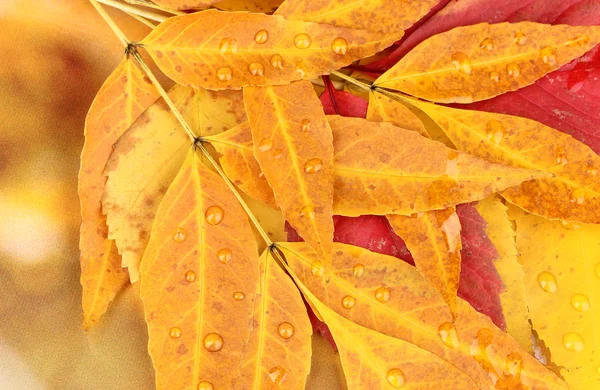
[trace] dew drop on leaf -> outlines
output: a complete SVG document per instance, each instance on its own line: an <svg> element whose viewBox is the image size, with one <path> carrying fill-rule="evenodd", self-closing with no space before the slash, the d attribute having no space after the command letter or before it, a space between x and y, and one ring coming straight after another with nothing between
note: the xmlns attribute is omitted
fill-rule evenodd
<svg viewBox="0 0 600 390"><path fill-rule="evenodd" d="M205 336L203 343L204 347L207 351L212 352L216 352L220 351L223 347L224 343L223 339L219 334L215 333L210 333Z"/></svg>
<svg viewBox="0 0 600 390"><path fill-rule="evenodd" d="M523 360L521 355L516 352L512 352L506 357L505 361L506 371L512 376L517 376L522 370Z"/></svg>
<svg viewBox="0 0 600 390"><path fill-rule="evenodd" d="M277 54L274 54L270 59L270 63L273 68L279 69L283 69L283 59L281 55Z"/></svg>
<svg viewBox="0 0 600 390"><path fill-rule="evenodd" d="M559 146L558 145L555 149L556 162L557 164L566 165L568 162L567 157L566 159L564 148Z"/></svg>
<svg viewBox="0 0 600 390"><path fill-rule="evenodd" d="M218 206L211 206L206 210L205 215L206 220L209 224L213 225L217 225L223 220L224 216L224 212L222 208Z"/></svg>
<svg viewBox="0 0 600 390"><path fill-rule="evenodd" d="M277 148L272 151L272 154L273 158L278 159L282 157L283 153L281 149Z"/></svg>
<svg viewBox="0 0 600 390"><path fill-rule="evenodd" d="M484 349L492 343L493 337L493 332L488 328L483 328L478 331L476 338L477 336L477 341L479 346Z"/></svg>
<svg viewBox="0 0 600 390"><path fill-rule="evenodd" d="M357 263L353 268L353 275L358 278L364 274L364 265L360 263Z"/></svg>
<svg viewBox="0 0 600 390"><path fill-rule="evenodd" d="M287 372L284 368L278 366L271 368L269 371L269 377L271 381L278 385L285 381L285 380L287 376Z"/></svg>
<svg viewBox="0 0 600 390"><path fill-rule="evenodd" d="M172 327L169 332L169 336L174 339L180 338L182 334L182 330L180 328L176 327Z"/></svg>
<svg viewBox="0 0 600 390"><path fill-rule="evenodd" d="M222 54L229 53L236 53L238 50L238 43L235 39L231 38L225 38L223 39L222 39L219 45L219 50Z"/></svg>
<svg viewBox="0 0 600 390"><path fill-rule="evenodd" d="M552 47L547 46L540 50L540 56L543 62L548 65L552 66L556 66L557 62L556 54L556 50Z"/></svg>
<svg viewBox="0 0 600 390"><path fill-rule="evenodd" d="M575 352L579 352L583 351L585 344L583 337L576 333L568 333L563 336L562 342L564 347L568 350Z"/></svg>
<svg viewBox="0 0 600 390"><path fill-rule="evenodd" d="M272 147L272 142L271 140L267 138L263 138L260 142L258 147L259 151L264 152L265 152L271 149Z"/></svg>
<svg viewBox="0 0 600 390"><path fill-rule="evenodd" d="M323 265L321 261L317 261L312 264L311 271L312 275L316 277L321 277L323 274L324 268L323 270Z"/></svg>
<svg viewBox="0 0 600 390"><path fill-rule="evenodd" d="M571 304L574 309L580 312L585 312L589 310L590 308L590 302L588 298L584 295L582 294L574 294L571 298Z"/></svg>
<svg viewBox="0 0 600 390"><path fill-rule="evenodd" d="M588 172L586 173L592 176L596 176L598 172L598 169L590 168L588 168L586 172Z"/></svg>
<svg viewBox="0 0 600 390"><path fill-rule="evenodd" d="M239 301L240 301L244 300L245 296L245 294L241 292L235 292L233 296L234 300Z"/></svg>
<svg viewBox="0 0 600 390"><path fill-rule="evenodd" d="M217 253L217 257L219 261L223 264L226 264L230 262L232 257L232 252L231 250L227 248L222 248L224 249L220 249Z"/></svg>
<svg viewBox="0 0 600 390"><path fill-rule="evenodd" d="M527 37L524 33L520 32L517 32L514 37L514 42L518 45L524 45L527 41Z"/></svg>
<svg viewBox="0 0 600 390"><path fill-rule="evenodd" d="M497 72L493 71L489 73L490 80L494 81L495 82L499 82L500 76L501 75Z"/></svg>
<svg viewBox="0 0 600 390"><path fill-rule="evenodd" d="M308 174L313 174L319 172L322 168L322 160L317 158L314 158L307 161L304 166L304 171Z"/></svg>
<svg viewBox="0 0 600 390"><path fill-rule="evenodd" d="M505 134L505 128L501 121L495 120L489 120L486 125L486 131L488 140L492 141L498 145L503 139Z"/></svg>
<svg viewBox="0 0 600 390"><path fill-rule="evenodd" d="M553 293L557 291L557 282L555 277L552 273L545 271L539 274L537 278L538 282L543 291L550 293Z"/></svg>
<svg viewBox="0 0 600 390"><path fill-rule="evenodd" d="M392 368L387 372L386 377L387 380L390 385L395 388L400 388L404 386L406 382L404 372L398 368Z"/></svg>
<svg viewBox="0 0 600 390"><path fill-rule="evenodd" d="M585 190L582 188L580 188L575 190L571 193L571 197L570 202L578 205L582 205L585 201Z"/></svg>
<svg viewBox="0 0 600 390"><path fill-rule="evenodd" d="M331 46L332 51L337 54L341 55L345 55L347 51L348 47L348 43L345 38L340 37L333 39Z"/></svg>
<svg viewBox="0 0 600 390"><path fill-rule="evenodd" d="M294 335L295 329L293 325L287 322L282 322L278 327L278 332L281 338L288 339L290 338Z"/></svg>
<svg viewBox="0 0 600 390"><path fill-rule="evenodd" d="M306 119L303 119L301 122L301 130L305 132L311 131L310 130L310 120Z"/></svg>
<svg viewBox="0 0 600 390"><path fill-rule="evenodd" d="M480 48L483 49L490 51L492 51L494 48L494 40L490 38L485 38L480 44Z"/></svg>
<svg viewBox="0 0 600 390"><path fill-rule="evenodd" d="M180 243L184 241L186 237L185 231L181 228L177 228L174 233L172 237L173 237L173 239L176 243Z"/></svg>
<svg viewBox="0 0 600 390"><path fill-rule="evenodd" d="M295 46L300 49L304 49L309 48L312 42L311 38L308 34L302 33L295 36L294 42Z"/></svg>
<svg viewBox="0 0 600 390"><path fill-rule="evenodd" d="M232 72L231 68L227 67L222 67L218 69L217 74L217 78L221 81L227 81L231 80L232 76Z"/></svg>
<svg viewBox="0 0 600 390"><path fill-rule="evenodd" d="M461 52L457 52L453 54L452 54L451 58L452 62L457 70L466 74L471 74L472 70L471 62L470 61L467 55Z"/></svg>
<svg viewBox="0 0 600 390"><path fill-rule="evenodd" d="M449 347L454 348L458 346L459 342L458 337L455 326L451 322L446 322L441 324L438 328L438 333L443 342Z"/></svg>
<svg viewBox="0 0 600 390"><path fill-rule="evenodd" d="M342 300L342 306L347 309L352 309L355 305L355 300L353 297L349 296L345 296Z"/></svg>
<svg viewBox="0 0 600 390"><path fill-rule="evenodd" d="M569 230L576 230L581 228L581 225L571 222L565 221L561 221L562 226L566 229Z"/></svg>
<svg viewBox="0 0 600 390"><path fill-rule="evenodd" d="M509 63L506 68L508 75L514 78L518 78L520 75L521 70L520 69L519 65L515 63Z"/></svg>
<svg viewBox="0 0 600 390"><path fill-rule="evenodd" d="M249 72L254 76L263 76L264 74L264 68L262 64L258 63L251 63L248 68Z"/></svg>
<svg viewBox="0 0 600 390"><path fill-rule="evenodd" d="M269 34L267 30L261 29L256 33L254 38L255 42L259 44L263 44L266 43L269 37Z"/></svg>
<svg viewBox="0 0 600 390"><path fill-rule="evenodd" d="M198 384L197 390L213 390L214 388L212 384L209 382L203 381Z"/></svg>
<svg viewBox="0 0 600 390"><path fill-rule="evenodd" d="M375 292L375 296L377 300L383 303L384 303L388 302L391 297L391 293L389 289L385 287L379 287Z"/></svg>
<svg viewBox="0 0 600 390"><path fill-rule="evenodd" d="M190 282L190 283L195 281L196 277L196 275L194 271L187 271L185 275L185 277L186 281Z"/></svg>

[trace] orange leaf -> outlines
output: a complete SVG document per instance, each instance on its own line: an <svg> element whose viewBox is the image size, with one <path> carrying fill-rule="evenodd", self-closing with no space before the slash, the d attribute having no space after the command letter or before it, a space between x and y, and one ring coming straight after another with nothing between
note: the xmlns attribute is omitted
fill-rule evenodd
<svg viewBox="0 0 600 390"><path fill-rule="evenodd" d="M101 210L101 199L106 180L102 172L111 153L113 144L133 122L160 95L133 61L126 57L105 82L98 93L86 117L85 134L85 144L82 152L78 188L81 204L82 222L80 239L83 297L83 328L88 329L96 323L118 291L126 284L128 277L120 265L120 260L113 241L107 239L106 219Z"/></svg>
<svg viewBox="0 0 600 390"><path fill-rule="evenodd" d="M217 3L221 0L152 0L157 4L170 9L182 10L201 9L209 6L215 3Z"/></svg>
<svg viewBox="0 0 600 390"><path fill-rule="evenodd" d="M546 74L582 55L600 42L600 26L586 26L551 25L528 22L491 24L483 23L471 26L460 27L434 36L423 42L413 49L394 66L375 81L375 85L401 91L428 100L445 103L467 103L487 99L531 84Z"/></svg>
<svg viewBox="0 0 600 390"><path fill-rule="evenodd" d="M354 61L372 55L393 43L395 38L376 35L366 31L309 22L287 20L281 16L236 12L232 13L214 10L208 10L191 14L170 18L155 29L141 42L164 73L179 84L212 89L237 89L249 85L285 84L297 80L308 80L350 64Z"/></svg>
<svg viewBox="0 0 600 390"><path fill-rule="evenodd" d="M409 130L415 131L427 138L431 138L420 119L405 105L382 94L373 90L369 94L369 102L367 114L367 119L376 122L388 122L398 127Z"/></svg>
<svg viewBox="0 0 600 390"><path fill-rule="evenodd" d="M462 248L460 232L461 228L460 221L454 207L448 209L428 212L413 215L409 217L397 215L388 215L387 218L395 232L404 240L415 261L417 269L440 293L448 304L452 312L456 313L456 300L459 281L460 277L461 261L460 249Z"/></svg>
<svg viewBox="0 0 600 390"><path fill-rule="evenodd" d="M226 0L224 1L220 1L213 6L217 8L226 11L241 11L254 12L271 13L278 8L282 1L283 0Z"/></svg>
<svg viewBox="0 0 600 390"><path fill-rule="evenodd" d="M244 99L254 142L254 153L275 196L276 201L286 218L311 247L316 250L321 258L327 262L330 258L333 235L333 151L331 130L310 82L303 81L281 86L251 87L244 88Z"/></svg>

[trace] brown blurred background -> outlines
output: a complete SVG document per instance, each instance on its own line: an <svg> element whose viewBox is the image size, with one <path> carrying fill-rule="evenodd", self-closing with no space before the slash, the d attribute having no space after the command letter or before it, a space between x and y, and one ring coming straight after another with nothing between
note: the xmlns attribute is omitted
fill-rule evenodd
<svg viewBox="0 0 600 390"><path fill-rule="evenodd" d="M86 112L101 84L122 58L123 48L87 0L0 0L0 181L0 390L73 389L152 389L154 381L152 366L146 347L147 334L140 305L133 286L120 295L99 325L87 333L81 329L78 238L80 219L77 183L80 150L83 144L83 129ZM317 355L330 357L314 365L308 389L337 389L339 367L332 358L332 353L321 337L316 337L314 343ZM139 39L149 30L126 15L110 11L131 39Z"/></svg>

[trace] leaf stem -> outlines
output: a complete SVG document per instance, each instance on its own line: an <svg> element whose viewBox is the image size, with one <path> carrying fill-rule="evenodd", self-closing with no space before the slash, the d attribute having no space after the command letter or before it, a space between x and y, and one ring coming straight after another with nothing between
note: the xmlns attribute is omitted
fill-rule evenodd
<svg viewBox="0 0 600 390"><path fill-rule="evenodd" d="M129 16L135 19L141 23L152 29L156 28L157 25L142 17L138 15L128 12L126 12Z"/></svg>
<svg viewBox="0 0 600 390"><path fill-rule="evenodd" d="M152 20L159 22L163 22L169 18L167 16L148 11L132 5L119 2L115 0L94 0L100 3L119 9L122 11L130 13Z"/></svg>
<svg viewBox="0 0 600 390"><path fill-rule="evenodd" d="M136 4L145 7L149 8L156 9L163 12L178 16L181 15L185 15L186 13L181 11L164 8L152 2L145 0L125 0L125 2L131 4Z"/></svg>
<svg viewBox="0 0 600 390"><path fill-rule="evenodd" d="M345 74L334 70L330 73L345 80L365 90L370 91L372 88L372 86L368 84L364 83Z"/></svg>
<svg viewBox="0 0 600 390"><path fill-rule="evenodd" d="M102 6L95 0L90 0L90 2L101 16L124 46L126 49L130 45L130 41L128 39L122 31L116 24L113 19L109 16Z"/></svg>

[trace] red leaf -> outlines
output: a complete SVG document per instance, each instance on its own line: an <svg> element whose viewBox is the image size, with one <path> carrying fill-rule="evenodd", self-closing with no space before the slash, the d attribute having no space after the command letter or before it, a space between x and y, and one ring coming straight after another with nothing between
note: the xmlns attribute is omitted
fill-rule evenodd
<svg viewBox="0 0 600 390"><path fill-rule="evenodd" d="M335 89L328 76L324 76L323 79L326 85L326 88L319 98L323 106L325 114L330 115L336 114L348 117L358 117L365 118L368 106L368 102L362 98L345 91L339 91Z"/></svg>

